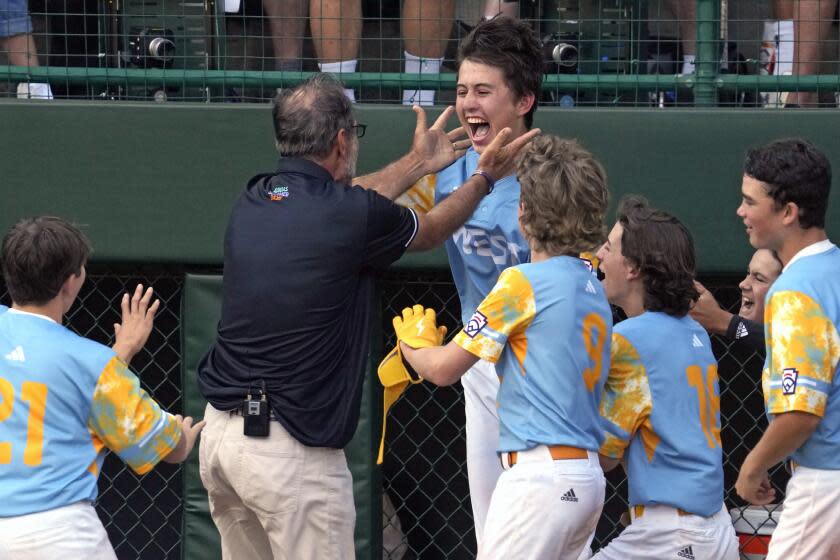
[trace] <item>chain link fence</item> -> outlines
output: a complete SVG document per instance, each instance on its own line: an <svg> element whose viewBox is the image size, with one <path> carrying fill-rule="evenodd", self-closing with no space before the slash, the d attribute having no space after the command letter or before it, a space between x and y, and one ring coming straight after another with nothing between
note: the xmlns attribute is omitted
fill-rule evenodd
<svg viewBox="0 0 840 560"><path fill-rule="evenodd" d="M0 28L0 96L41 97L47 91L39 85L49 83L56 98L113 100L267 102L278 88L294 84L310 71L338 72L358 102L454 102L456 47L480 18L499 12L499 0L492 0L399 0L215 0L201 3L187 0L29 0L33 42L5 40ZM696 105L738 107L837 106L840 83L837 0L809 1L794 13L794 2L751 0L521 0L512 11L529 23L544 44L545 80L542 104L564 107L597 106L675 107Z"/></svg>
<svg viewBox="0 0 840 560"><path fill-rule="evenodd" d="M383 472L383 493L388 503L384 509L384 559L396 560L427 558L474 558L476 552L466 470L463 396L460 384L438 388L426 382L407 391L391 411ZM113 324L119 321L119 299L138 284L153 285L161 302L153 332L145 348L135 357L131 367L140 377L143 387L169 411L178 412L181 408L180 347L180 306L183 271L169 269L92 267L78 300L67 316L67 326L79 334L109 345L113 342ZM136 476L116 455L107 455L99 482L100 492L96 507L120 559L176 560L181 557L182 477L180 466L162 463L146 476ZM731 508L741 504L733 490L739 467L766 427L760 381L761 357L713 337L714 351L719 360L726 505ZM381 307L386 349L395 344L390 319L404 308L418 302L437 310L440 323L447 326L451 337L460 327L460 305L449 271L391 271L381 283ZM593 547L603 546L621 531L620 515L627 510L627 489L621 469L608 473L607 497ZM737 310L739 295L734 278L709 278L706 285L726 308ZM781 499L788 475L783 466L776 466L771 477ZM745 520L758 534L770 517ZM0 285L1 303L9 304L7 293Z"/></svg>

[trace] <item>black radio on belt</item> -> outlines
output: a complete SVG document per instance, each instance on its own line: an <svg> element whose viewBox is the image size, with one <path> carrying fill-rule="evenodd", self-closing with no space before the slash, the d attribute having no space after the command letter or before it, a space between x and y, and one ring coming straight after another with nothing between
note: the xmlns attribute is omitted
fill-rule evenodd
<svg viewBox="0 0 840 560"><path fill-rule="evenodd" d="M242 415L244 419L244 435L254 437L266 437L269 435L270 423L270 419L268 402L265 387L265 382L261 380L261 387L257 396L253 395L250 386L247 396L242 405Z"/></svg>

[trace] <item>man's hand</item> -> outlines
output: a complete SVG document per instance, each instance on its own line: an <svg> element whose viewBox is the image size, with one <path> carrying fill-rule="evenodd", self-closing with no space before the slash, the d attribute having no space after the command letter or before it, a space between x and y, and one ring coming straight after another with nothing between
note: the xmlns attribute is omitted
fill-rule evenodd
<svg viewBox="0 0 840 560"><path fill-rule="evenodd" d="M187 417L185 418L180 415L174 416L180 425L182 432L182 436L178 444L163 460L169 463L181 463L188 457L194 446L195 442L206 423L207 422L203 420L193 425L193 417Z"/></svg>
<svg viewBox="0 0 840 560"><path fill-rule="evenodd" d="M775 502L776 492L770 482L768 474L766 470L755 470L750 467L750 457L748 456L739 472L735 487L738 495L747 502L756 505L764 505Z"/></svg>
<svg viewBox="0 0 840 560"><path fill-rule="evenodd" d="M470 139L464 139L466 132L463 127L459 127L447 133L444 128L455 109L451 106L447 107L438 117L431 127L427 129L427 118L424 109L416 105L412 107L417 116L415 132L411 150L417 159L423 163L426 174L435 173L449 165L464 154L471 144Z"/></svg>
<svg viewBox="0 0 840 560"><path fill-rule="evenodd" d="M700 294L700 296L689 312L691 316L698 322L708 331L712 333L722 335L726 334L728 328L733 316L730 312L723 310L712 294L701 284L695 281L694 285Z"/></svg>
<svg viewBox="0 0 840 560"><path fill-rule="evenodd" d="M122 322L114 324L115 342L112 348L127 365L145 344L152 330L154 317L159 307L159 299L150 304L154 289L150 287L144 293L142 284L138 284L131 299L127 293L123 295L121 302Z"/></svg>
<svg viewBox="0 0 840 560"><path fill-rule="evenodd" d="M418 304L410 308L405 308L402 313L402 317L398 316L393 318L393 324L398 340L415 349L441 345L448 329L444 326L437 327L436 316L434 309L425 309Z"/></svg>
<svg viewBox="0 0 840 560"><path fill-rule="evenodd" d="M483 171L491 176L495 182L513 173L516 157L525 145L542 132L540 129L533 129L513 140L507 142L512 133L511 128L505 128L499 132L491 143L480 156L476 169Z"/></svg>

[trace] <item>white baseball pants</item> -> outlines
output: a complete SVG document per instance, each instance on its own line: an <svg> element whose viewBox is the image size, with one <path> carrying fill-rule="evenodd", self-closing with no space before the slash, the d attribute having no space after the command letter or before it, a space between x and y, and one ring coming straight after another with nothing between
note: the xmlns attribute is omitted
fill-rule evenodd
<svg viewBox="0 0 840 560"><path fill-rule="evenodd" d="M500 559L564 560L577 558L584 549L596 527L603 506L605 494L605 480L596 452L590 452L587 459L552 460L545 445L534 449L518 453L517 463L501 475L494 491L478 556L480 560Z"/></svg>
<svg viewBox="0 0 840 560"><path fill-rule="evenodd" d="M496 372L494 364L480 359L461 379L465 398L466 438L466 449L468 480L477 544L481 547L487 515L496 483L503 471L497 451L499 444L499 419L496 407L496 399L500 384Z"/></svg>
<svg viewBox="0 0 840 560"><path fill-rule="evenodd" d="M836 525L840 519L840 471L815 469L797 465L787 486L784 505L778 525L773 532L766 560L840 559L840 534Z"/></svg>
<svg viewBox="0 0 840 560"><path fill-rule="evenodd" d="M632 522L615 539L593 556L593 560L648 560L652 559L721 560L739 560L738 541L730 516L724 505L718 513L708 517L680 514L676 508L662 505L645 506L644 512L639 518L631 514Z"/></svg>
<svg viewBox="0 0 840 560"><path fill-rule="evenodd" d="M0 518L0 559L29 560L81 559L86 560L116 560L116 556L103 525L90 502L84 501L66 506L32 514L4 518Z"/></svg>

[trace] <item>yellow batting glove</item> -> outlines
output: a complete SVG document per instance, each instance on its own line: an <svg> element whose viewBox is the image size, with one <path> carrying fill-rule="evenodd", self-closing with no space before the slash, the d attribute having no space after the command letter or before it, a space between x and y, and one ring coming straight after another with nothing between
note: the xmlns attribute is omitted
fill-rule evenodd
<svg viewBox="0 0 840 560"><path fill-rule="evenodd" d="M378 375L383 388L383 419L381 439L377 460L377 465L383 462L386 427L389 410L399 398L409 385L420 383L424 380L414 372L409 370L403 360L399 340L396 345L379 364Z"/></svg>
<svg viewBox="0 0 840 560"><path fill-rule="evenodd" d="M392 320L397 339L414 349L441 345L448 329L444 326L438 327L436 323L436 314L432 308L424 309L422 305L417 304L410 308L405 308L402 312L402 317L398 316Z"/></svg>

